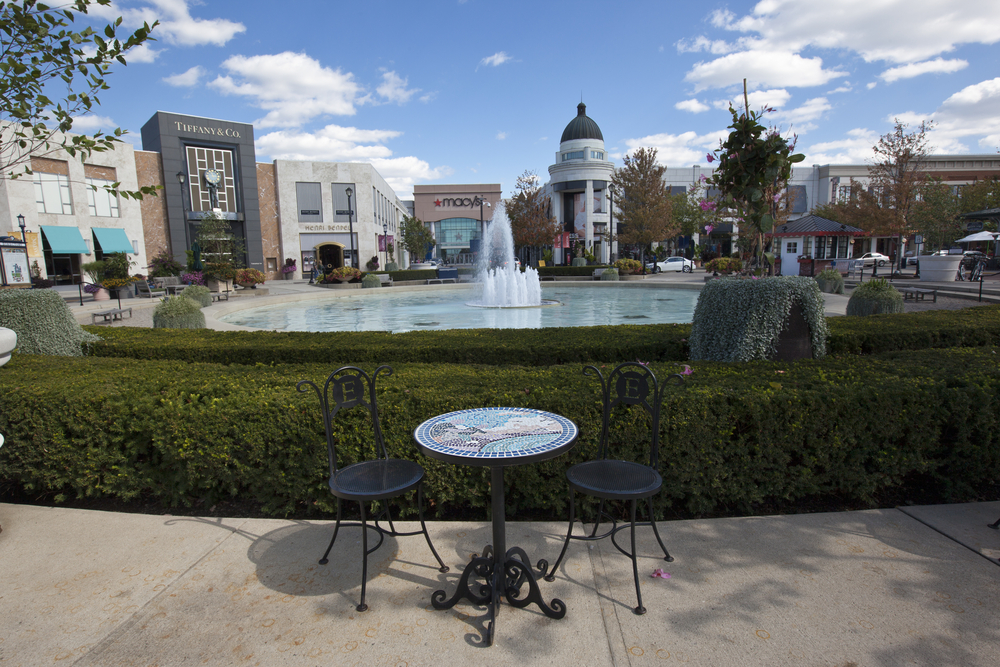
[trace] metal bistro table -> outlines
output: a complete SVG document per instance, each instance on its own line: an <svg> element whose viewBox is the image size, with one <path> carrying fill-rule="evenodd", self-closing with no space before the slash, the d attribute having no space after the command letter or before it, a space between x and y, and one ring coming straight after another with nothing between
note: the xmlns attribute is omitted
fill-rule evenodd
<svg viewBox="0 0 1000 667"><path fill-rule="evenodd" d="M485 547L481 556L474 557L466 567L453 597L449 600L444 590L434 591L431 605L440 610L452 608L463 598L488 607L489 619L484 640L487 645L492 645L501 596L512 606L522 608L534 602L546 616L559 619L565 616L566 606L561 600L553 599L549 607L543 599L526 553L519 546L507 549L505 532L503 468L555 458L572 447L578 435L577 425L560 415L528 408L510 408L496 407L457 411L429 419L415 429L414 438L421 451L429 457L460 465L490 466L493 544ZM537 566L541 577L547 573L548 562L539 559ZM520 590L526 583L529 588L528 594L522 598ZM478 579L485 580L483 584L474 583Z"/></svg>

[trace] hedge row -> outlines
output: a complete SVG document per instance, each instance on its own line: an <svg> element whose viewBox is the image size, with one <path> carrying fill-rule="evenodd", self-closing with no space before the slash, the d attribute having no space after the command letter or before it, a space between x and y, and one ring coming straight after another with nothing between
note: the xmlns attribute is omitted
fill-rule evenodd
<svg viewBox="0 0 1000 667"><path fill-rule="evenodd" d="M755 503L776 499L792 506L798 499L829 492L864 501L917 475L929 476L956 499L972 498L977 486L996 482L1000 463L1000 379L995 347L896 353L863 358L851 356L785 364L764 361L742 364L696 363L684 389L669 389L663 413L661 466L666 488L656 499L660 513L671 506L693 513L748 510ZM0 461L0 480L40 495L133 498L144 493L173 504L234 498L260 501L271 514L333 509L327 487L322 426L314 396L295 392L298 379L322 380L332 369L330 365L247 366L19 355L0 374L0 391L5 398L0 427L7 439ZM596 454L599 420L598 389L577 364L544 368L395 364L396 373L380 385L381 423L393 456L419 460L427 470L426 492L433 515L445 519L468 507L484 507L489 496L486 469L451 465L422 457L412 443L411 432L422 420L448 411L491 405L536 407L568 416L580 426L580 441L569 453L551 461L512 468L506 474L508 516L564 516L566 497L565 468ZM337 418L334 427L344 465L357 460L370 431L357 410ZM646 422L639 413L628 413L616 426L611 441L623 458L641 459ZM653 365L660 378L678 369L677 364Z"/></svg>
<svg viewBox="0 0 1000 667"><path fill-rule="evenodd" d="M537 270L540 276L585 276L590 277L596 269L607 269L611 265L601 264L595 264L584 266L553 266L539 267Z"/></svg>
<svg viewBox="0 0 1000 667"><path fill-rule="evenodd" d="M177 331L122 328L84 327L104 339L89 345L89 355L141 359L168 359L227 364L288 363L320 362L338 364L415 362L539 366L567 363L632 361L686 361L689 357L690 325L662 324L516 330L502 329L419 331L396 334L381 332L350 333ZM830 334L828 349L829 354L869 354L899 350L1000 345L1000 306L985 306L953 311L934 311L886 316L828 318Z"/></svg>

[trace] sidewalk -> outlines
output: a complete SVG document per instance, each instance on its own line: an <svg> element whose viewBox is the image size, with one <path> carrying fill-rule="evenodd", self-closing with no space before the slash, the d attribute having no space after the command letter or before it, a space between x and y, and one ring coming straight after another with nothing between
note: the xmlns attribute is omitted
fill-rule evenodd
<svg viewBox="0 0 1000 667"><path fill-rule="evenodd" d="M494 647L480 646L484 612L466 603L446 612L430 607L430 592L440 588L452 593L466 559L490 540L488 522L429 523L433 541L452 572L440 574L422 537L390 539L371 557L367 613L355 612L360 586L360 530L344 529L325 567L316 564L331 535L332 522L169 517L0 504L0 665L150 665L461 665L477 663L507 665L643 665L684 663L717 667L753 665L996 665L1000 633L1000 533L985 526L1000 516L1000 502L837 513L662 522L659 528L676 562L662 562L649 528L637 532L645 616L635 616L630 563L605 540L593 547L574 542L553 584L541 582L544 597L563 599L569 611L563 620L548 619L534 609L501 608ZM557 557L565 523L508 523L508 546L521 545L533 560ZM670 580L649 577L654 567L671 573Z"/></svg>

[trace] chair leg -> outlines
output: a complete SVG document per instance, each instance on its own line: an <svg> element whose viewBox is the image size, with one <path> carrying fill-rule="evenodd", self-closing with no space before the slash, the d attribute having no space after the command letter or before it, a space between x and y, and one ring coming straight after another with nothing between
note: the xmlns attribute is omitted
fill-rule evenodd
<svg viewBox="0 0 1000 667"><path fill-rule="evenodd" d="M570 487L569 494L569 505L570 509L569 518L569 525L567 535L563 547L557 560L552 568L544 577L546 581L550 582L554 581L555 574L566 552L567 548L572 536L572 532L575 518L575 508L574 491Z"/></svg>
<svg viewBox="0 0 1000 667"><path fill-rule="evenodd" d="M367 520L364 501L359 501L362 525L363 562L361 596L360 603L355 609L359 612L363 612L369 608L365 603L367 576L368 542L367 537Z"/></svg>
<svg viewBox="0 0 1000 667"><path fill-rule="evenodd" d="M423 503L422 482L417 486L418 504L418 512L423 534L432 553L440 566L439 571L443 573L448 572L450 568L444 564L434 547L429 536L425 523L423 512Z"/></svg>
<svg viewBox="0 0 1000 667"><path fill-rule="evenodd" d="M658 532L652 505L652 498L648 498L647 500L649 519L655 536L665 556L664 560L668 562L673 562L674 558L668 552Z"/></svg>
<svg viewBox="0 0 1000 667"><path fill-rule="evenodd" d="M338 534L341 521L341 500L338 496L337 501L337 516L334 533L332 538L323 556L319 561L319 564L324 565L328 563L328 556L333 546Z"/></svg>
<svg viewBox="0 0 1000 667"><path fill-rule="evenodd" d="M636 510L637 502L634 498L631 502L631 557L633 568L634 581L637 595L638 606L633 610L636 615L641 615L647 613L642 603L640 587L638 576L635 536Z"/></svg>
<svg viewBox="0 0 1000 667"><path fill-rule="evenodd" d="M603 511L605 500L601 498L599 505L595 522L593 530L590 536L591 538L595 537L598 531L601 520L603 515Z"/></svg>
<svg viewBox="0 0 1000 667"><path fill-rule="evenodd" d="M988 524L988 527L995 529L1000 529L1000 518L998 518L997 521L991 524Z"/></svg>

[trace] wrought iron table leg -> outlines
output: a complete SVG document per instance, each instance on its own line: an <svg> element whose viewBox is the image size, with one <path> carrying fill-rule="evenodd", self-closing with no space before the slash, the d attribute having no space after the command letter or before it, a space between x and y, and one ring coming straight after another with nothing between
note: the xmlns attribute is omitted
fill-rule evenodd
<svg viewBox="0 0 1000 667"><path fill-rule="evenodd" d="M988 524L988 527L994 529L1000 529L1000 518L998 518L997 521L991 524Z"/></svg>

